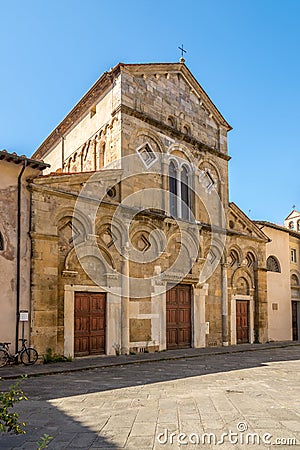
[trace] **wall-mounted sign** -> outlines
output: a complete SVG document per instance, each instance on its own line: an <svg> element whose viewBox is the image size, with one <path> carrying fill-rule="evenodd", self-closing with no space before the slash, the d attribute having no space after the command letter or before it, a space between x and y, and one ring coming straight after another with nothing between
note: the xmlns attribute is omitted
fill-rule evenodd
<svg viewBox="0 0 300 450"><path fill-rule="evenodd" d="M20 316L19 320L22 322L27 322L29 319L29 315L28 311L20 311Z"/></svg>

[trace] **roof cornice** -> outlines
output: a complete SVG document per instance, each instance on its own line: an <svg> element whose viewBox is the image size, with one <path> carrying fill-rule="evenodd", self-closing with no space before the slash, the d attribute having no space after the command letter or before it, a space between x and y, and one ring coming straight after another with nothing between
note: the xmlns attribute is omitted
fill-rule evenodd
<svg viewBox="0 0 300 450"><path fill-rule="evenodd" d="M265 241L266 242L270 242L270 238L258 227L258 225L247 216L234 202L230 202L229 205L230 209L242 219L243 219L248 223L249 227L252 227L261 239Z"/></svg>
<svg viewBox="0 0 300 450"><path fill-rule="evenodd" d="M80 117L94 105L96 100L110 87L111 87L115 78L120 72L121 64L119 64L108 72L104 72L102 75L63 119L48 136L37 149L32 156L39 159L44 158L53 147L58 143L62 136L68 132L76 123Z"/></svg>

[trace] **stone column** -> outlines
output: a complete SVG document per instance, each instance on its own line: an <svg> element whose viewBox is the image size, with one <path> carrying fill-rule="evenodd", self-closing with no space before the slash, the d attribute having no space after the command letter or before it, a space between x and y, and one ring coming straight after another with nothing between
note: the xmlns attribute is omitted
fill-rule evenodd
<svg viewBox="0 0 300 450"><path fill-rule="evenodd" d="M161 266L157 265L154 270L154 277L151 282L152 286L151 300L152 304L152 341L155 341L159 347L159 351L166 350L166 297L167 283L163 279L162 271Z"/></svg>
<svg viewBox="0 0 300 450"><path fill-rule="evenodd" d="M222 127L218 126L218 139L217 137L218 143L218 151L221 152L221 128Z"/></svg>
<svg viewBox="0 0 300 450"><path fill-rule="evenodd" d="M93 141L93 170L97 171L97 158L98 148L99 146L97 138L95 137Z"/></svg>
<svg viewBox="0 0 300 450"><path fill-rule="evenodd" d="M74 289L70 285L65 285L64 288L64 356L68 357L69 356L74 357Z"/></svg>
<svg viewBox="0 0 300 450"><path fill-rule="evenodd" d="M129 354L129 310L130 288L130 284L129 273L130 275L129 266L129 252L128 248L129 246L128 241L123 248L122 274L122 289L121 312L121 354Z"/></svg>
<svg viewBox="0 0 300 450"><path fill-rule="evenodd" d="M169 202L169 167L167 162L163 157L162 162L162 191L163 189L162 196L162 210L169 214L170 213Z"/></svg>
<svg viewBox="0 0 300 450"><path fill-rule="evenodd" d="M181 170L179 167L176 172L177 177L177 217L180 218L182 217L182 207L181 202L182 204L181 187Z"/></svg>
<svg viewBox="0 0 300 450"><path fill-rule="evenodd" d="M120 275L116 272L113 271L106 274L107 286L107 317L106 340L106 355L112 355L116 354L116 349L120 346L121 351L121 331L122 327L121 316L122 290L120 284Z"/></svg>
<svg viewBox="0 0 300 450"><path fill-rule="evenodd" d="M221 273L222 281L221 279L222 287L222 345L224 346L228 346L228 297L227 276L227 272L228 264L226 263L222 263L221 266Z"/></svg>
<svg viewBox="0 0 300 450"><path fill-rule="evenodd" d="M193 348L204 348L206 345L206 332L205 309L205 298L208 292L208 284L207 283L203 284L198 284L194 286L193 293L193 338Z"/></svg>
<svg viewBox="0 0 300 450"><path fill-rule="evenodd" d="M267 268L260 268L256 267L254 271L255 283L255 305L254 322L255 338L255 342L263 343L267 342L268 338L268 313L267 290Z"/></svg>

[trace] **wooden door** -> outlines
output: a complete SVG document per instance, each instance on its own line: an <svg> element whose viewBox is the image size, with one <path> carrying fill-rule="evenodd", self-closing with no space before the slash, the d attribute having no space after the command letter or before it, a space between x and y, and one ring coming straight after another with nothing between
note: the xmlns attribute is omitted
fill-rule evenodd
<svg viewBox="0 0 300 450"><path fill-rule="evenodd" d="M240 300L236 300L236 328L237 340L237 344L248 343L249 343L249 301Z"/></svg>
<svg viewBox="0 0 300 450"><path fill-rule="evenodd" d="M103 354L105 351L105 321L106 299L106 295L103 293L75 293L74 318L74 356L83 356L95 354Z"/></svg>
<svg viewBox="0 0 300 450"><path fill-rule="evenodd" d="M293 341L297 341L299 339L298 320L298 302L296 301L292 301L292 327Z"/></svg>
<svg viewBox="0 0 300 450"><path fill-rule="evenodd" d="M189 285L178 285L167 291L166 306L166 323L167 345L167 349L174 349L187 348L191 347L191 289Z"/></svg>

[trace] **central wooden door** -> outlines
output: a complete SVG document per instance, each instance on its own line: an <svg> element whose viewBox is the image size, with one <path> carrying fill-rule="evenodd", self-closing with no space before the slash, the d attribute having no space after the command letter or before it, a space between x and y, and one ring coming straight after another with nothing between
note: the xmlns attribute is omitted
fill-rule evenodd
<svg viewBox="0 0 300 450"><path fill-rule="evenodd" d="M191 347L191 287L188 285L177 285L167 291L166 302L166 325L167 349L173 349L187 348Z"/></svg>
<svg viewBox="0 0 300 450"><path fill-rule="evenodd" d="M237 344L248 343L249 343L249 301L240 300L236 300L236 328L237 340Z"/></svg>
<svg viewBox="0 0 300 450"><path fill-rule="evenodd" d="M105 330L106 296L104 293L75 293L74 318L74 356L84 356L96 354L101 354L105 353Z"/></svg>

